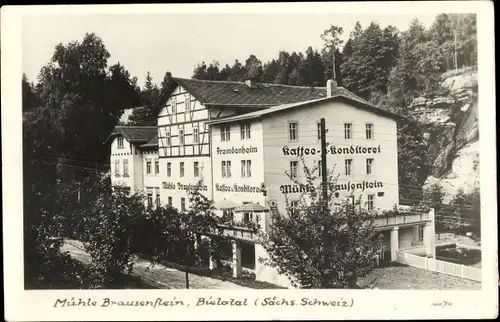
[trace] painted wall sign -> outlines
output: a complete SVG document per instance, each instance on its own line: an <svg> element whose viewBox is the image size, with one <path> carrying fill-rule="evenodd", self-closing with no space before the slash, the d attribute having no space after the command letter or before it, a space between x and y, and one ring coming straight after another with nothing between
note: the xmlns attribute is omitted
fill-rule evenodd
<svg viewBox="0 0 500 322"><path fill-rule="evenodd" d="M238 192L257 193L262 193L262 191L261 187L252 186L244 184L245 185L239 185L235 183L232 186L224 184L215 184L216 191L223 192Z"/></svg>
<svg viewBox="0 0 500 322"><path fill-rule="evenodd" d="M196 184L183 184L179 182L177 184L170 182L162 182L162 186L164 189L173 190L185 190L187 191L195 188L196 186ZM208 189L207 185L204 185L200 187L201 192L202 191L208 191Z"/></svg>
<svg viewBox="0 0 500 322"><path fill-rule="evenodd" d="M365 181L354 183L349 182L348 183L340 184L335 184L335 191L350 191L359 190L363 191L367 188L383 188L383 183L379 181ZM308 192L311 186L304 184L290 184L286 185L280 185L280 191L284 194L297 193L301 193Z"/></svg>
<svg viewBox="0 0 500 322"><path fill-rule="evenodd" d="M235 154L244 154L257 153L258 151L257 147L251 147L253 146L248 147L242 146L240 148L236 148L234 147L222 149L219 147L217 147L216 151L218 155Z"/></svg>
<svg viewBox="0 0 500 322"><path fill-rule="evenodd" d="M381 153L381 149L380 145L376 146L355 146L351 145L350 147L340 147L330 146L327 142L327 154L372 154ZM295 148L291 148L285 145L282 149L283 155L292 155L296 156L301 157L305 155L316 155L321 153L321 150L316 148L308 148L303 146L299 146Z"/></svg>

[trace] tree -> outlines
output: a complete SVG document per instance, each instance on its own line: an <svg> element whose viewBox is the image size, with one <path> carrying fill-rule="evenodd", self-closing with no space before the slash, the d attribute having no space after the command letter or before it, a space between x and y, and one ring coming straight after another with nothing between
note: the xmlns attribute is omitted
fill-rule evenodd
<svg viewBox="0 0 500 322"><path fill-rule="evenodd" d="M264 264L276 268L278 273L286 275L294 286L305 288L357 288L357 278L370 270L371 264L380 242L380 237L374 228L374 222L375 214L362 208L360 203L355 207L346 202L340 207L334 206L334 195L336 188L336 179L330 171L327 182L328 200L323 200L320 193L322 186L316 184L315 169L310 169L302 159L304 166L305 182L299 182L294 179L296 184L304 184L307 188L307 192L301 195L298 203L292 207L287 197L286 204L286 214L279 213L272 215L272 221L270 232L262 235L262 245L269 255L269 258L261 260Z"/></svg>
<svg viewBox="0 0 500 322"><path fill-rule="evenodd" d="M64 211L68 209L60 197L59 190L63 183L73 181L89 184L84 178L96 178L88 174L98 172L102 167L97 167L100 161L109 160L109 150L103 143L122 114L123 109L133 106L137 98L136 92L131 82L129 73L119 63L107 68L107 60L110 56L101 39L94 34L86 34L82 42L73 41L66 45L58 44L49 63L40 70L35 90L38 101L35 108L31 108L23 114L23 157L25 276L26 287L32 287L41 284L49 284L69 278L70 272L61 272L61 267L67 267L70 263L67 256L60 256L59 249L62 244Z"/></svg>
<svg viewBox="0 0 500 322"><path fill-rule="evenodd" d="M395 27L389 26L382 30L377 23L373 22L363 31L358 23L357 28L344 48L343 55L344 59L341 68L344 86L356 94L368 100L372 97L379 94L384 95L387 93L387 85L390 72L396 62L399 44L398 31Z"/></svg>
<svg viewBox="0 0 500 322"><path fill-rule="evenodd" d="M430 171L430 167L426 152L427 148L423 136L423 131L417 123L413 122L407 122L399 124L397 132L398 136L398 181L400 188L400 203L416 204L422 197L422 187Z"/></svg>
<svg viewBox="0 0 500 322"><path fill-rule="evenodd" d="M331 25L329 29L325 30L321 36L321 38L324 42L324 45L322 53L323 59L323 64L325 67L325 79L334 79L338 81L341 74L339 62L340 54L340 47L344 41L339 38L343 32L343 28L333 25Z"/></svg>
<svg viewBox="0 0 500 322"><path fill-rule="evenodd" d="M465 193L463 189L460 188L448 207L448 211L440 219L445 222L445 227L456 233L472 232L480 237L481 226L480 211L481 213L480 202L480 198L479 187L469 193Z"/></svg>
<svg viewBox="0 0 500 322"><path fill-rule="evenodd" d="M136 226L136 219L144 216L145 211L143 198L139 195L135 194L131 196L118 192L112 194L102 193L94 200L92 207L87 208L87 212L85 216L87 221L86 228L87 234L83 235L85 248L92 258L89 268L92 287L99 288L109 288L120 274L126 269L131 272L133 268L132 255L132 238L134 230Z"/></svg>
<svg viewBox="0 0 500 322"><path fill-rule="evenodd" d="M263 72L262 81L266 83L273 83L276 78L277 75L280 71L280 66L278 62L274 59L269 62L265 63L263 67Z"/></svg>
<svg viewBox="0 0 500 322"><path fill-rule="evenodd" d="M138 91L132 85L129 72L119 63L107 68L107 60L110 55L101 39L94 34L86 34L82 42L73 41L66 45L58 44L55 49L52 60L39 72L37 90L41 104L57 110L57 115L61 133L60 153L70 155L77 158L91 158L100 163L106 163L109 155L108 145L102 144L117 123L124 110L136 106L139 101ZM79 180L86 176L83 171L70 171L67 166L64 172L69 176L64 180Z"/></svg>
<svg viewBox="0 0 500 322"><path fill-rule="evenodd" d="M263 74L262 63L256 56L252 54L248 58L245 63L245 68L246 72L245 79L251 79L260 80Z"/></svg>
<svg viewBox="0 0 500 322"><path fill-rule="evenodd" d="M440 212L443 207L443 203L444 193L442 187L439 183L434 183L429 187L424 190L422 203L426 207L432 207L435 211L436 218L439 219L442 214ZM437 220L435 224L436 228L436 232L439 233L444 231L445 226L443 225L441 220Z"/></svg>
<svg viewBox="0 0 500 322"><path fill-rule="evenodd" d="M156 125L157 121L156 116L151 113L153 108L158 101L161 91L156 84L153 83L153 79L149 71L148 71L145 78L145 83L143 88L141 92L142 105L134 109L129 117L129 125L149 126Z"/></svg>
<svg viewBox="0 0 500 322"><path fill-rule="evenodd" d="M37 95L35 91L35 88L32 82L29 82L27 77L24 73L22 79L22 111L24 112L32 110L37 107L39 103L38 100Z"/></svg>

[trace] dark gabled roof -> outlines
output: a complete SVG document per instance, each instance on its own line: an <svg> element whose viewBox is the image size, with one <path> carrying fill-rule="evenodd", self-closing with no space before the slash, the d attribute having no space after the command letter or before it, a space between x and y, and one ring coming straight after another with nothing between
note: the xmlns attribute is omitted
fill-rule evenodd
<svg viewBox="0 0 500 322"><path fill-rule="evenodd" d="M376 107L344 89L339 91L330 97L288 104L279 105L256 111L234 116L222 118L207 122L209 124L217 124L230 122L251 119L259 118L268 114L284 111L292 108L301 107L332 100L343 100L357 107L365 109L376 114L388 117L397 120L402 120L402 117L386 110Z"/></svg>
<svg viewBox="0 0 500 322"><path fill-rule="evenodd" d="M326 87L314 87L283 85L279 84L256 83L255 88L251 88L243 82L225 81L216 81L176 78L173 78L173 80L168 88L163 95L169 96L178 85L184 88L199 101L204 105L217 106L240 106L262 108L278 105L306 101L326 97ZM154 107L156 114L161 105L161 103Z"/></svg>
<svg viewBox="0 0 500 322"><path fill-rule="evenodd" d="M147 142L147 143L140 145L141 148L147 148L158 147L158 135L155 135L152 139Z"/></svg>
<svg viewBox="0 0 500 322"><path fill-rule="evenodd" d="M127 141L131 143L142 144L148 143L154 136L157 136L157 126L116 126L114 130L106 140L105 143L109 141L112 138L118 136L123 136Z"/></svg>

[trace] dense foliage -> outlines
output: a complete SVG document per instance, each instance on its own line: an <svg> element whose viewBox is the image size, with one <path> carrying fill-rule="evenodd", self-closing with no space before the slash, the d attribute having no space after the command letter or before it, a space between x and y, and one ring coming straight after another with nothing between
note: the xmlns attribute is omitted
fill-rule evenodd
<svg viewBox="0 0 500 322"><path fill-rule="evenodd" d="M276 268L279 273L287 276L295 287L306 288L358 288L357 279L369 271L372 265L374 257L381 241L379 233L374 229L374 221L376 214L365 209L360 202L350 204L346 201L340 206L334 206L334 197L336 180L330 172L328 180L328 200L324 200L321 193L322 185L318 185L314 172L304 163L305 184L309 187L309 191L301 195L297 205L292 207L290 201L286 201L286 213L277 213L272 216L272 224L269 233L262 234L262 245L269 254L269 258L261 260L267 265Z"/></svg>

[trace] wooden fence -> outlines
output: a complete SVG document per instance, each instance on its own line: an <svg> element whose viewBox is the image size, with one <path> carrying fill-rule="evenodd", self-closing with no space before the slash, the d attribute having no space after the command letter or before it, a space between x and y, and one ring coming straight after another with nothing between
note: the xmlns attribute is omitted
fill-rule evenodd
<svg viewBox="0 0 500 322"><path fill-rule="evenodd" d="M481 281L481 269L475 268L470 266L462 265L444 261L437 260L432 258L418 256L406 253L401 252L397 252L397 256L396 261L399 263L423 269L436 272L459 277L476 281Z"/></svg>

